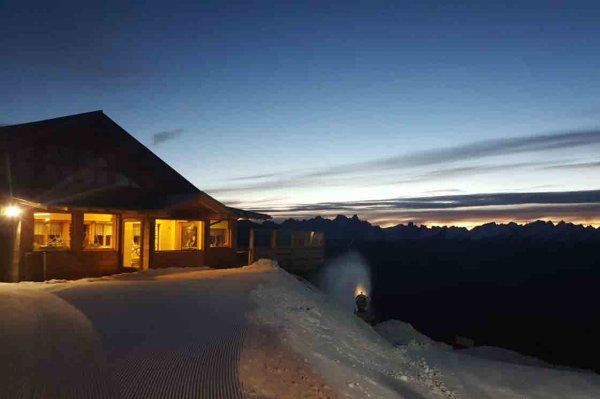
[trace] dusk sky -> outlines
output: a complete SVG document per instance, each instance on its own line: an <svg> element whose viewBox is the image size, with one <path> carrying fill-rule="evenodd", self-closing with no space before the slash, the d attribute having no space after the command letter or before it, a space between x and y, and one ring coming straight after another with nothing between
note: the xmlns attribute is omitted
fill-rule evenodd
<svg viewBox="0 0 600 399"><path fill-rule="evenodd" d="M100 109L204 191L232 206L265 211L276 217L355 214L384 226L411 221L433 225L472 225L490 221L564 220L600 226L600 3L596 1L540 1L488 2L477 1L309 2L256 2L252 3L127 1L39 1L0 1L0 124L12 124Z"/></svg>

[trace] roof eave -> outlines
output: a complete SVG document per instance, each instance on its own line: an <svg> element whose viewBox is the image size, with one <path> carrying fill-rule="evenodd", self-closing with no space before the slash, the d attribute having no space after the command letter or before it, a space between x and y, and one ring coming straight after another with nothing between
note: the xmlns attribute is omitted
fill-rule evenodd
<svg viewBox="0 0 600 399"><path fill-rule="evenodd" d="M237 208L228 207L231 212L236 216L239 218L246 219L260 220L264 220L273 219L270 215L253 211L239 209Z"/></svg>

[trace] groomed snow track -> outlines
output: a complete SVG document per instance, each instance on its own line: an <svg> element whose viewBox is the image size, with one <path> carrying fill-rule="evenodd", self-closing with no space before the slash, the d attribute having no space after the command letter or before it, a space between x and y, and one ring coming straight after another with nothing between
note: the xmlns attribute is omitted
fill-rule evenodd
<svg viewBox="0 0 600 399"><path fill-rule="evenodd" d="M103 349L106 355L110 386L106 392L86 393L91 397L147 398L244 398L239 379L238 368L240 353L247 325L245 314L249 306L247 296L256 283L254 275L247 275L242 277L186 281L139 281L76 287L60 291L58 295L81 311L91 322L99 334Z"/></svg>

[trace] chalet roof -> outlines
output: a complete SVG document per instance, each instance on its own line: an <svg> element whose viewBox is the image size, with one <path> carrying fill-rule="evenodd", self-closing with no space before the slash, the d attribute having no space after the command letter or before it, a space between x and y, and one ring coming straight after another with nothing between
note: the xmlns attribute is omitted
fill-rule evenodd
<svg viewBox="0 0 600 399"><path fill-rule="evenodd" d="M232 214L232 210L196 187L101 111L94 111L86 113L3 127L0 128L0 159L0 177L0 195L20 198L47 205L102 207L124 209L164 209L182 203L200 202L217 213Z"/></svg>
<svg viewBox="0 0 600 399"><path fill-rule="evenodd" d="M237 208L229 207L229 208L238 218L249 219L261 219L265 220L267 219L271 219L271 216L266 214L261 213L252 211L239 209Z"/></svg>

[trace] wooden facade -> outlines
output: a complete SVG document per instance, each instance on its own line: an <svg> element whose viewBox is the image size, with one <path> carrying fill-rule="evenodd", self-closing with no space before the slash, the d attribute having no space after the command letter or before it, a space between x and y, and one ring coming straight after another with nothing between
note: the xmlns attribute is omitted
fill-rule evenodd
<svg viewBox="0 0 600 399"><path fill-rule="evenodd" d="M281 267L290 272L300 275L306 275L322 266L325 261L325 244L323 232L306 231L251 229L250 233L248 251L248 262L251 263L259 259L264 258L276 260Z"/></svg>
<svg viewBox="0 0 600 399"><path fill-rule="evenodd" d="M17 209L18 215L6 211L0 222L0 281L40 280L99 276L127 271L155 268L202 266L229 267L240 263L237 253L237 220L241 217L268 218L268 216L230 208L199 190L100 111L38 122L0 128L0 152L2 156L0 205L4 210Z"/></svg>

